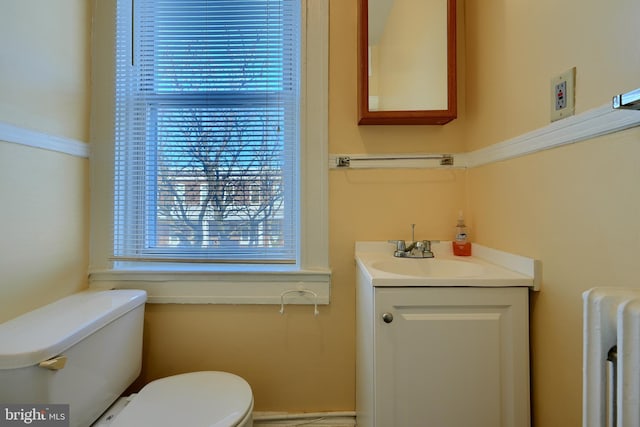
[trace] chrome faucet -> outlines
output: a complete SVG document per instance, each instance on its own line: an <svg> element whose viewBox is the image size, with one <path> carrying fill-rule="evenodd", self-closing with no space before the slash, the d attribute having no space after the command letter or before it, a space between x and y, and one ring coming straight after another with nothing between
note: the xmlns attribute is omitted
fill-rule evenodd
<svg viewBox="0 0 640 427"><path fill-rule="evenodd" d="M387 242L396 244L396 249L394 252L394 257L413 258L433 258L434 254L431 250L431 245L432 241L429 240L415 241L414 236L415 224L411 224L412 228L412 241L408 246L404 240L390 240Z"/></svg>
<svg viewBox="0 0 640 427"><path fill-rule="evenodd" d="M389 240L389 243L393 243L396 244L396 249L394 252L394 257L411 258L432 258L435 256L431 250L431 245L432 241L427 240L411 242L408 246L404 240Z"/></svg>

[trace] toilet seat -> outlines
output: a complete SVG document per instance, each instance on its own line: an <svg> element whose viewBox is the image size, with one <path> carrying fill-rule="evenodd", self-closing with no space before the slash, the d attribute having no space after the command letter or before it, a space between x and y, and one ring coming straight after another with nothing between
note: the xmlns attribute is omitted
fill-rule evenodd
<svg viewBox="0 0 640 427"><path fill-rule="evenodd" d="M113 421L112 427L139 427L143 426L166 427L182 426L187 427L235 427L244 426L251 417L253 402L252 392L248 383L240 377L226 372L205 371L177 375L156 380L146 385L132 400Z"/></svg>

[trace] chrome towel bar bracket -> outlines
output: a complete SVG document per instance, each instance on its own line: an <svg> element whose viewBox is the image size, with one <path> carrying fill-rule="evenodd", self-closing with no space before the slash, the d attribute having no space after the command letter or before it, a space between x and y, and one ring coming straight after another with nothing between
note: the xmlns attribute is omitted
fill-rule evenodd
<svg viewBox="0 0 640 427"><path fill-rule="evenodd" d="M614 109L640 110L640 88L629 92L622 94L614 96L612 101L612 105Z"/></svg>

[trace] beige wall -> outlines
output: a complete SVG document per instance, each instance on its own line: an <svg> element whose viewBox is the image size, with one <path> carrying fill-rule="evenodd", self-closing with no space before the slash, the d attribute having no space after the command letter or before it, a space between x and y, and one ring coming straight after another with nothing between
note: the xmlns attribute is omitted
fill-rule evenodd
<svg viewBox="0 0 640 427"><path fill-rule="evenodd" d="M543 266L543 291L533 296L531 304L533 412L535 426L581 426L582 350L582 292L594 286L621 286L638 287L640 230L637 219L640 212L639 173L640 132L635 129L570 146L470 170L468 177L468 202L471 208L469 221L476 240L489 246L540 259ZM560 2L548 0L534 2L466 0L467 56L467 146L469 150L504 140L543 126L549 123L549 79L572 66L577 66L576 111L580 113L608 103L613 95L633 89L640 85L640 57L633 27L640 13L640 3L634 0L618 0L611 2L572 0Z"/></svg>
<svg viewBox="0 0 640 427"><path fill-rule="evenodd" d="M417 238L450 238L458 209L465 209L475 242L543 260L544 288L532 298L533 406L536 426L579 426L581 385L581 291L600 285L638 286L636 253L640 245L638 182L639 130L631 130L567 147L465 171L358 170L330 172L330 254L333 271L332 302L315 318L309 307L290 307L282 317L275 306L148 305L147 309L143 381L174 373L202 369L225 369L245 376L253 386L258 410L318 411L354 409L354 280L353 245L354 241L410 237L409 223L416 223ZM581 112L608 102L613 94L636 88L640 67L633 20L640 15L640 4L634 0L607 2L577 0L532 2L469 0L460 8L459 119L444 126L356 126L356 0L330 0L330 153L460 152L483 147L548 124L549 78L577 65L576 111ZM8 207L0 210L3 237L0 241L0 317L7 317L84 286L86 262L86 161L0 142L0 193ZM2 3L0 34L12 43L0 43L0 59L11 58L12 67L0 66L0 120L81 140L88 134L87 47L76 45L69 60L66 44L89 40L84 0L52 2L34 0ZM44 21L35 26L33 10L59 24L54 32ZM47 96L34 98L30 91L39 86ZM27 16L28 27L15 17ZM20 230L28 237L21 243Z"/></svg>
<svg viewBox="0 0 640 427"><path fill-rule="evenodd" d="M86 287L86 271L88 260L88 160L0 141L0 322ZM90 9L86 0L24 0L18 1L0 0L0 121L49 134L84 141L88 140L89 73Z"/></svg>
<svg viewBox="0 0 640 427"><path fill-rule="evenodd" d="M89 107L88 100L90 33L91 16L90 1L84 0L0 0L0 41L0 120L24 127L55 135L68 137L88 142Z"/></svg>
<svg viewBox="0 0 640 427"><path fill-rule="evenodd" d="M495 143L549 124L550 79L573 66L577 67L576 92L576 112L580 113L610 102L613 95L637 88L640 57L634 31L640 6L636 0L616 0L605 2L595 0L537 1L465 0L465 8L467 77L466 121L469 131L467 146L469 150Z"/></svg>

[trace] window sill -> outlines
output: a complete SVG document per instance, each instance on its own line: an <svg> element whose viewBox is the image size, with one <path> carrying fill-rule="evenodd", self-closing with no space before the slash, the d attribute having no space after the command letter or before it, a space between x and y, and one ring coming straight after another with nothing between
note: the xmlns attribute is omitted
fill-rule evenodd
<svg viewBox="0 0 640 427"><path fill-rule="evenodd" d="M131 269L96 271L89 274L89 287L99 289L141 289L147 292L149 303L216 304L287 304L327 305L330 301L330 290L331 274L330 270L234 271L226 269L208 270L177 271L168 269L138 269Z"/></svg>

